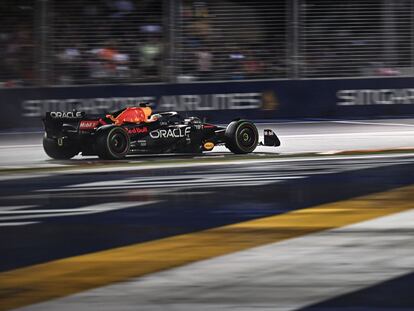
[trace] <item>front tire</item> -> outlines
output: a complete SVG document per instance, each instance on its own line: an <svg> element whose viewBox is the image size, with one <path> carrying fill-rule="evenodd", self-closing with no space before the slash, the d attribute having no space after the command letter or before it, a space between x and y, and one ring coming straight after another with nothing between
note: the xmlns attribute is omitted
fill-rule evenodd
<svg viewBox="0 0 414 311"><path fill-rule="evenodd" d="M130 149L130 139L128 134L126 130L121 127L113 127L104 130L98 134L96 144L98 156L102 159L113 160L119 159L123 159L128 153Z"/></svg>
<svg viewBox="0 0 414 311"><path fill-rule="evenodd" d="M239 120L237 121L232 121L227 127L225 132L226 142L226 147L232 152L236 154L245 154L253 152L257 146L259 141L259 136L258 131L256 127L252 122L245 120Z"/></svg>
<svg viewBox="0 0 414 311"><path fill-rule="evenodd" d="M57 140L56 139L48 138L46 134L45 134L43 138L43 146L44 150L49 157L55 159L62 160L66 160L71 158L75 156L80 152L79 147L75 142L68 140L63 140L63 144L61 146L59 145Z"/></svg>

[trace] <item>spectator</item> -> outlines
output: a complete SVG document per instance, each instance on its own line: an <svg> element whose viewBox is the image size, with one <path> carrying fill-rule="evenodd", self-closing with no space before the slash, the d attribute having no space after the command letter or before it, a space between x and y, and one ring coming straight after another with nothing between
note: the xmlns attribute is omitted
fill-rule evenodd
<svg viewBox="0 0 414 311"><path fill-rule="evenodd" d="M196 52L197 62L197 75L198 75L200 79L209 79L211 75L212 69L212 60L213 56L209 49L205 47L202 48Z"/></svg>
<svg viewBox="0 0 414 311"><path fill-rule="evenodd" d="M244 56L243 52L239 51L235 49L228 54L229 69L228 69L230 76L231 74L231 79L236 80L241 80L245 78L244 76L243 67L243 63L245 59L245 54Z"/></svg>
<svg viewBox="0 0 414 311"><path fill-rule="evenodd" d="M118 50L116 42L112 40L105 43L103 48L94 49L89 52L96 57L90 61L91 71L91 78L100 78L105 79L109 81L115 79L128 77L129 73L129 55L125 53L122 53Z"/></svg>
<svg viewBox="0 0 414 311"><path fill-rule="evenodd" d="M248 51L244 53L245 57L242 61L242 69L246 78L249 79L260 77L261 74L263 74L264 65L263 62L259 61L255 55L252 51Z"/></svg>
<svg viewBox="0 0 414 311"><path fill-rule="evenodd" d="M139 56L139 61L141 74L142 74L146 77L150 78L154 78L158 76L160 72L160 65L161 57L163 52L163 48L159 38L155 35L152 36L148 37L147 41L141 44L137 47Z"/></svg>
<svg viewBox="0 0 414 311"><path fill-rule="evenodd" d="M87 75L84 56L81 49L80 44L74 43L72 42L57 55L56 67L57 75L57 80L58 84L66 85L71 84L80 83L86 79Z"/></svg>
<svg viewBox="0 0 414 311"><path fill-rule="evenodd" d="M109 8L114 12L111 16L112 18L121 19L135 10L135 6L132 1L128 0L115 0L111 1L107 1L107 4Z"/></svg>
<svg viewBox="0 0 414 311"><path fill-rule="evenodd" d="M10 35L10 39L5 49L4 62L5 70L7 73L9 80L16 81L22 81L17 83L29 84L33 83L34 57L34 46L32 34L29 30L22 28L15 33Z"/></svg>

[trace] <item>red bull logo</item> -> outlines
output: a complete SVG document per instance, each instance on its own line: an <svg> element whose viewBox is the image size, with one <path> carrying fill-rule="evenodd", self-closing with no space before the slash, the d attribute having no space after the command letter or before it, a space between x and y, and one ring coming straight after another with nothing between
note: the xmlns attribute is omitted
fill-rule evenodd
<svg viewBox="0 0 414 311"><path fill-rule="evenodd" d="M133 134L139 134L148 133L148 128L146 127L137 127L135 128L126 128L126 129L128 133L128 134L132 135Z"/></svg>

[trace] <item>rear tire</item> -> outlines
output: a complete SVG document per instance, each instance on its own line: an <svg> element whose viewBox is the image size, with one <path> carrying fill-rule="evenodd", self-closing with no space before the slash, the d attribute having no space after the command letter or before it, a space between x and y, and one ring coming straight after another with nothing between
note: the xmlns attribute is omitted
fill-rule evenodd
<svg viewBox="0 0 414 311"><path fill-rule="evenodd" d="M79 147L75 142L67 140L65 140L64 139L62 147L61 145L60 147L56 139L48 138L46 134L45 134L43 138L43 144L44 150L49 157L54 159L63 160L69 159L75 156L80 152Z"/></svg>
<svg viewBox="0 0 414 311"><path fill-rule="evenodd" d="M232 152L236 154L245 154L253 152L257 146L259 141L259 136L258 131L256 127L252 122L245 120L239 120L237 121L232 121L227 127L225 132L226 142L226 147Z"/></svg>
<svg viewBox="0 0 414 311"><path fill-rule="evenodd" d="M97 138L96 145L98 155L101 159L114 160L119 159L123 159L128 153L130 149L130 139L128 134L126 130L121 127L113 127L106 129L99 133Z"/></svg>

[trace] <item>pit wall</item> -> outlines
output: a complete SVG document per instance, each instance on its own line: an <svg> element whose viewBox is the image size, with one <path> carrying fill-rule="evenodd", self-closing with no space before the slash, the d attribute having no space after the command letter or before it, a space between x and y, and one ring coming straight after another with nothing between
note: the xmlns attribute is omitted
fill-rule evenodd
<svg viewBox="0 0 414 311"><path fill-rule="evenodd" d="M114 111L127 106L133 106L141 102L151 102L154 111L180 111L185 115L195 115L205 118L211 122L227 122L236 117L252 119L353 118L384 117L401 117L414 115L414 78L380 78L376 79L301 80L287 80L273 81L172 84L120 85L68 87L0 89L0 102L3 116L0 129L12 128L41 127L41 118L46 111L71 111L74 107L89 114L100 114Z"/></svg>

